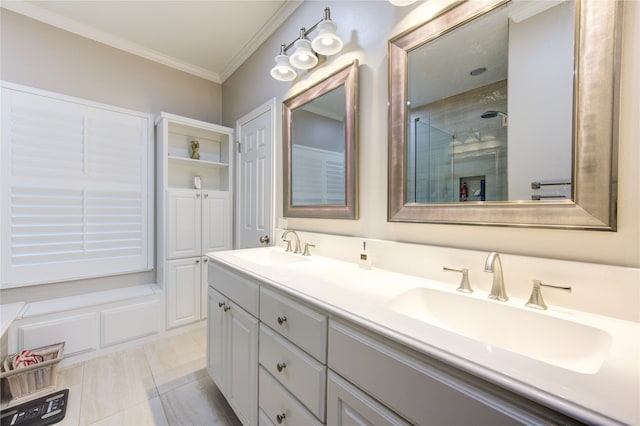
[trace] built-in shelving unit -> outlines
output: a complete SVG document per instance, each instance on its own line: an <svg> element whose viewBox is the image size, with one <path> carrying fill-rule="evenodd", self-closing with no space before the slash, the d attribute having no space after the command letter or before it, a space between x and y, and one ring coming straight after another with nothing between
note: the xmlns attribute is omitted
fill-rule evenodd
<svg viewBox="0 0 640 426"><path fill-rule="evenodd" d="M161 113L156 120L157 163L158 237L158 282L165 288L167 328L188 324L206 317L207 285L207 252L232 248L232 189L232 159L233 129L168 113ZM198 145L198 158L192 158L194 140Z"/></svg>

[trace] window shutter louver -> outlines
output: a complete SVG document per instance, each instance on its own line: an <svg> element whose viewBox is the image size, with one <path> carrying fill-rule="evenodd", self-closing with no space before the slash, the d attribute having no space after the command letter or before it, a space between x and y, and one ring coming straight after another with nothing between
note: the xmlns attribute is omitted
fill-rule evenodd
<svg viewBox="0 0 640 426"><path fill-rule="evenodd" d="M151 118L146 115L93 104L85 104L78 100L3 88L2 219L3 243L2 287L7 287L141 271L150 268L149 226L151 222L149 176L150 126Z"/></svg>

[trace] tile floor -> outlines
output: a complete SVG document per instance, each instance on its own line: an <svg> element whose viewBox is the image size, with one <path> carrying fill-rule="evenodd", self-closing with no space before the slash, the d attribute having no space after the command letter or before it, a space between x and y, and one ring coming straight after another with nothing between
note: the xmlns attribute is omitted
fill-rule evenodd
<svg viewBox="0 0 640 426"><path fill-rule="evenodd" d="M206 328L201 328L148 343L141 346L110 354L59 370L58 388L70 390L67 412L64 420L57 424L63 426L107 425L122 426L171 425L208 425L235 426L241 424L205 370L206 339Z"/></svg>

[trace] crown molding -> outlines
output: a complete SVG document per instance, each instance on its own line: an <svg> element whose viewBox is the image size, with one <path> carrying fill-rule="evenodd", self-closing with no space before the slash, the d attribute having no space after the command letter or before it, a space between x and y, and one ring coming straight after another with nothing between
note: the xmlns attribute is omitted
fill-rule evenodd
<svg viewBox="0 0 640 426"><path fill-rule="evenodd" d="M207 80L220 84L234 72L293 12L302 2L302 0L285 1L278 11L260 30L234 58L221 75L217 73L140 45L44 9L33 4L20 1L4 1L0 3L1 7L11 11L81 36L124 51Z"/></svg>
<svg viewBox="0 0 640 426"><path fill-rule="evenodd" d="M221 77L222 81L226 80L238 68L285 22L288 18L303 2L303 0L291 0L285 2L272 17L254 36L232 60L222 72Z"/></svg>

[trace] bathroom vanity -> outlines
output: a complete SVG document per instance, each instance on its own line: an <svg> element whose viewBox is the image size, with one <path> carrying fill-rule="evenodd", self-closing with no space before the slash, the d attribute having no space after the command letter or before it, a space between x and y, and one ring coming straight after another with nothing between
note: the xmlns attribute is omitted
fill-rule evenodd
<svg viewBox="0 0 640 426"><path fill-rule="evenodd" d="M210 253L209 272L207 370L244 424L463 424L613 424L638 423L638 355L639 327L637 323L577 312L561 313L516 307L512 302L488 301L483 291L463 295L447 283L380 269L365 270L352 263L316 255L306 256L286 252L281 247L264 248ZM500 337L482 329L493 320L498 330L512 330L512 335ZM432 303L445 307L439 311Z"/></svg>

